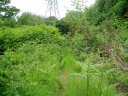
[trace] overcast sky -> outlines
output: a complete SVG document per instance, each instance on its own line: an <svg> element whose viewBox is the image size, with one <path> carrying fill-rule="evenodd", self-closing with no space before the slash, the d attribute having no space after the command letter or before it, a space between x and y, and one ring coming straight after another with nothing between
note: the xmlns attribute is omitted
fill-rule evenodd
<svg viewBox="0 0 128 96"><path fill-rule="evenodd" d="M47 7L47 1L49 0L11 0L11 5L12 5L20 9L22 14L22 12L30 12L37 15L45 16L46 11ZM75 8L71 5L71 0L58 0L58 4L60 16L61 18L64 17L67 11L67 10L71 10ZM94 4L95 0L88 0L87 6L88 4L88 6Z"/></svg>

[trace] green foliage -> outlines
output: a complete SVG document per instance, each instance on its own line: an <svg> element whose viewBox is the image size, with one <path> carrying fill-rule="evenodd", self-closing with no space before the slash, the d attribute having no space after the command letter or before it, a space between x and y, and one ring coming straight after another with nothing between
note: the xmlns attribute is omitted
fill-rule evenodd
<svg viewBox="0 0 128 96"><path fill-rule="evenodd" d="M82 12L76 11L70 11L65 15L67 16L62 19L63 21L64 22L69 25L69 30L72 36L73 34L74 36L75 32L78 32L76 31L80 32L83 24L82 17L83 19L82 14Z"/></svg>
<svg viewBox="0 0 128 96"><path fill-rule="evenodd" d="M76 7L80 10L74 11L69 11L66 16L60 20L54 17L44 18L34 15L30 13L23 13L18 19L17 23L14 18L9 19L9 18L0 19L0 96L127 96L128 94L128 72L127 74L128 68L128 49L128 39L127 4L128 4L127 0L97 0L95 4L89 8L86 8L85 11L81 11L81 4ZM9 0L2 0L0 3L0 7L5 5L6 8L10 2ZM61 31L64 35L63 37L59 31ZM21 26L16 28L19 23ZM45 23L47 25L40 25ZM30 25L28 26L22 26L22 25ZM68 32L70 34L64 34Z"/></svg>
<svg viewBox="0 0 128 96"><path fill-rule="evenodd" d="M0 61L0 67L1 77L0 81L2 85L0 95L4 96L2 95L9 96L7 95L13 96L17 95L28 96L28 95L35 96L48 96L52 95L53 96L57 96L58 90L58 73L57 69L58 61L57 55L53 53L52 56L50 52L53 51L52 46L43 44L42 45L38 45L34 44L33 45L29 44L24 44L23 47L22 47L17 50L17 52L6 52L4 56Z"/></svg>
<svg viewBox="0 0 128 96"><path fill-rule="evenodd" d="M127 14L128 7L127 4L128 6L128 1L126 0L114 0L116 1L112 0L97 0L95 4L93 5L95 6L93 6L86 11L85 12L87 20L91 21L93 24L99 24L105 20L107 19L111 19L111 17L115 16L115 17L124 19L128 18L126 14Z"/></svg>
<svg viewBox="0 0 128 96"><path fill-rule="evenodd" d="M2 18L3 19L7 18L11 18L16 15L19 11L19 9L15 8L17 7L11 6L9 5L11 1L12 0L1 0L0 3L0 20Z"/></svg>
<svg viewBox="0 0 128 96"><path fill-rule="evenodd" d="M22 25L37 25L44 24L44 18L40 16L34 15L28 12L24 12L18 19L18 23Z"/></svg>
<svg viewBox="0 0 128 96"><path fill-rule="evenodd" d="M4 21L2 20L0 20L0 26L1 28L4 24Z"/></svg>
<svg viewBox="0 0 128 96"><path fill-rule="evenodd" d="M45 24L50 25L56 25L56 22L59 20L55 17L53 16L49 16L51 17L45 18Z"/></svg>
<svg viewBox="0 0 128 96"><path fill-rule="evenodd" d="M5 96L9 96L7 95L13 96L17 95L26 96L30 95L33 96L60 96L60 91L61 89L62 91L64 87L65 96L80 96L78 95L84 96L88 94L88 96L92 95L93 96L101 95L106 96L111 96L115 95L115 86L107 80L111 80L110 81L115 78L109 70L111 70L111 66L110 68L107 64L101 64L106 61L100 62L102 61L100 57L94 55L90 56L86 56L86 61L84 62L80 62L76 60L75 55L73 49L72 49L68 46L63 49L63 46L61 46L57 44L39 44L35 43L29 43L27 44L25 43L14 52L15 51L6 51L2 58L0 60L0 86L1 84L0 91L1 89L0 95ZM65 85L63 85L64 83L63 74L59 74L62 70L66 70L68 72L66 78ZM99 64L93 64L94 60L100 60L96 63L101 63Z"/></svg>
<svg viewBox="0 0 128 96"><path fill-rule="evenodd" d="M78 95L83 96L117 96L116 89L115 91L115 86L114 84L110 84L109 82L111 73L111 70L115 70L110 66L110 68L107 63L103 64L100 62L100 58L97 56L93 56L93 54L89 55L91 56L87 56L87 58L84 63L80 63L81 68L82 66L82 71L79 73L73 73L68 75L67 80L66 95L64 96L80 96ZM99 60L98 64L93 64L94 60L94 58Z"/></svg>
<svg viewBox="0 0 128 96"><path fill-rule="evenodd" d="M117 3L114 7L115 14L120 17L126 18L128 18L127 16L125 17L125 15L128 11L128 1L126 0L121 1L117 2Z"/></svg>
<svg viewBox="0 0 128 96"><path fill-rule="evenodd" d="M68 24L62 20L56 22L56 27L60 29L58 30L63 33L61 34L67 34L69 31L69 24Z"/></svg>
<svg viewBox="0 0 128 96"><path fill-rule="evenodd" d="M6 26L9 27L16 27L17 26L16 19L14 18L20 10L13 6L11 6L9 5L11 1L12 0L1 0L0 3L0 27Z"/></svg>
<svg viewBox="0 0 128 96"><path fill-rule="evenodd" d="M16 19L12 18L8 19L5 19L4 22L3 26L7 27L14 28L19 26L17 23Z"/></svg>
<svg viewBox="0 0 128 96"><path fill-rule="evenodd" d="M0 27L4 27L3 28L5 27L14 28L19 26L19 23L18 25L16 19L12 18L7 18L3 20L1 18L0 23Z"/></svg>
<svg viewBox="0 0 128 96"><path fill-rule="evenodd" d="M89 2L87 1L83 1L77 0L73 0L71 1L73 6L74 6L76 10L80 11L84 11L84 10L87 6L86 7L86 2Z"/></svg>
<svg viewBox="0 0 128 96"><path fill-rule="evenodd" d="M105 85L102 83L103 85L101 89L102 92L106 88L102 88L110 85L110 90L105 90L108 94L101 93L104 96L108 95L109 96L115 96L115 87L120 92L124 92L118 95L121 96L127 96L128 90L127 91L128 85L127 87L128 78L123 79L125 75L127 77L128 63L127 65L128 56L127 52L128 46L127 40L128 35L127 32L128 27L127 16L123 15L127 13L126 8L127 4L126 0L111 1L113 0L97 0L95 5L85 10L85 12L80 16L82 17L78 17L72 14L68 15L63 19L66 21L66 19L71 28L76 30L70 30L70 34L74 33L74 34L71 40L71 44L75 47L72 47L79 58L78 60L82 61L85 60L87 54L89 54L93 51L96 56L97 52L99 56L102 57L102 62L100 66L102 67L102 64L104 64L104 62L108 61L109 58L113 59L112 61L108 62L108 65L113 65L111 64L114 60L113 64L115 65L110 68L106 67L103 72L103 74L108 74L108 76L103 76L103 80L107 85L103 86ZM87 85L87 78L83 78L83 77L87 77L87 73L83 74L81 74L81 65L77 64L74 64L72 68L76 72L79 74L74 74L74 73L68 76L69 78L67 86L67 89L65 88L67 96L77 96L82 95L80 96L85 96L85 94L88 96L100 96L98 92L92 90L97 90L97 88L93 86L99 86L100 82L99 80L100 76L98 78L95 74L95 78L92 78L93 76L96 72L95 72L88 76L90 82L88 83L90 86L88 90L87 86L83 86L83 85ZM98 62L98 58L96 60L93 58L95 61L93 62ZM95 85L95 81L99 82L97 85ZM72 15L73 15L70 19L68 17ZM111 80L107 83L106 80ZM105 69L111 69L106 71L105 70ZM75 18L75 20L73 16L77 17ZM106 73L106 72L110 72L111 73ZM106 61L103 60L106 59ZM122 78L123 80L120 79Z"/></svg>
<svg viewBox="0 0 128 96"><path fill-rule="evenodd" d="M60 43L60 45L62 41L63 43L64 38L63 38L55 27L43 25L38 25L40 26L25 26L18 28L13 28L15 29L11 28L1 29L0 31L0 35L1 41L2 41L0 45L3 51L4 50L8 50L6 49L11 48L13 50L17 50L15 49L24 43L31 41L32 42L43 43L47 44L48 43Z"/></svg>
<svg viewBox="0 0 128 96"><path fill-rule="evenodd" d="M6 51L2 58L0 60L0 86L0 95L5 96L9 96L7 95L13 96L17 95L26 96L30 95L33 96L60 96L59 94L59 90L60 90L62 85L60 81L60 69L62 70L70 67L67 67L72 65L69 65L74 63L70 62L70 61L75 59L75 56L72 49L71 50L68 46L64 48L63 49L63 45L60 46L60 45L54 43L48 44L37 44L37 42L29 42L20 45L22 46L20 47L15 51L9 51L11 50Z"/></svg>

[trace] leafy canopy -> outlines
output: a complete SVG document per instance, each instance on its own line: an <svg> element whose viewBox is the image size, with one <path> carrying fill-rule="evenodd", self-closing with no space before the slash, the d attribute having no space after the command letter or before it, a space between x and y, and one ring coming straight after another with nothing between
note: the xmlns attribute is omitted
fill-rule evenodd
<svg viewBox="0 0 128 96"><path fill-rule="evenodd" d="M12 0L1 0L0 3L0 19L11 18L17 14L20 10L13 6L11 6L9 5L11 1Z"/></svg>

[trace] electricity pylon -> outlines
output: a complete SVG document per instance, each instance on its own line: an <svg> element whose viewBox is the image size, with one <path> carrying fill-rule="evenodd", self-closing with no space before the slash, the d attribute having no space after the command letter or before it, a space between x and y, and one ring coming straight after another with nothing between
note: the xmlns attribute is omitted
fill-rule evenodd
<svg viewBox="0 0 128 96"><path fill-rule="evenodd" d="M54 16L59 18L60 17L58 5L58 1L56 0L46 0L48 3L45 15L45 17L50 16Z"/></svg>

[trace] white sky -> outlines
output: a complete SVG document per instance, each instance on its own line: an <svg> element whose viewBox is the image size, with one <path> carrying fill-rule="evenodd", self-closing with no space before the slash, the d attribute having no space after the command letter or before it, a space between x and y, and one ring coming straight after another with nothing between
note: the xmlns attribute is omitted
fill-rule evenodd
<svg viewBox="0 0 128 96"><path fill-rule="evenodd" d="M20 9L22 14L22 12L30 12L37 15L45 16L47 5L47 0L11 0L11 5L12 5ZM71 0L58 0L58 4L60 16L61 18L64 17L67 11L67 10L71 10L75 8L71 5ZM88 0L88 1L87 5L89 6L93 4L94 4L95 0Z"/></svg>

